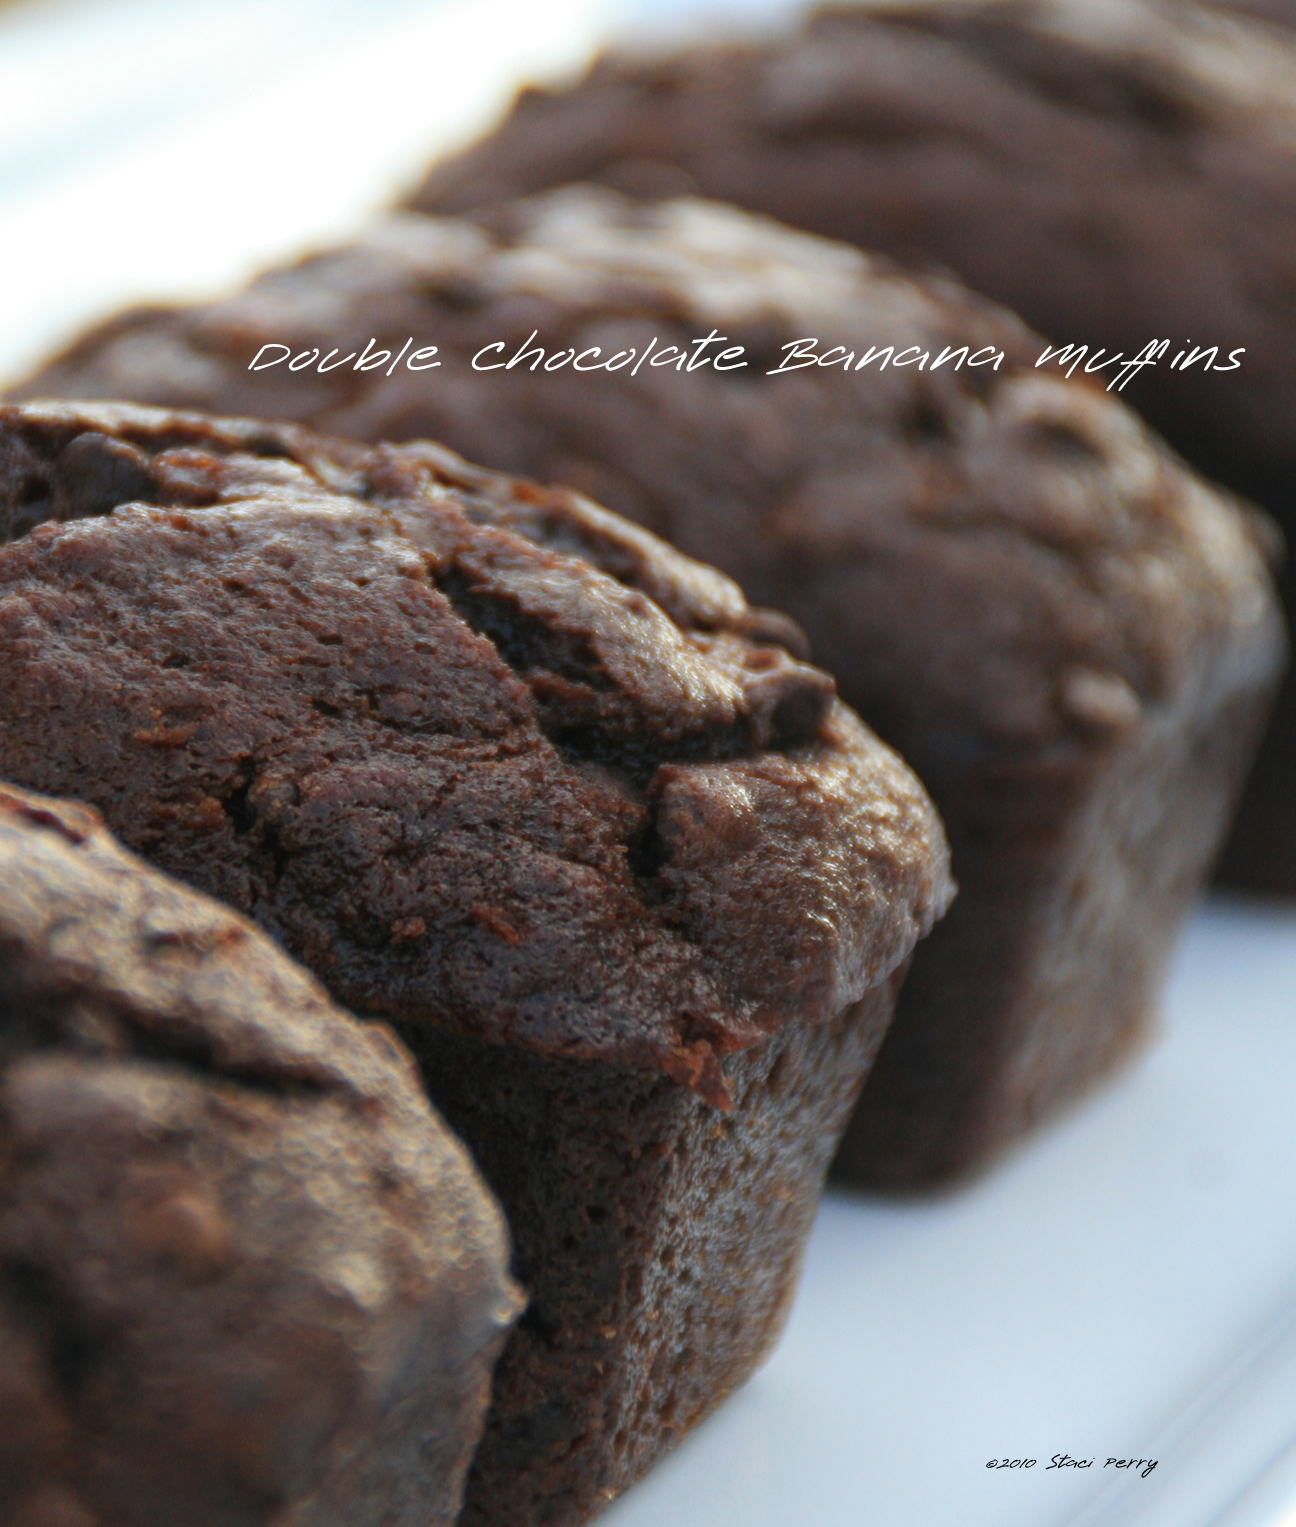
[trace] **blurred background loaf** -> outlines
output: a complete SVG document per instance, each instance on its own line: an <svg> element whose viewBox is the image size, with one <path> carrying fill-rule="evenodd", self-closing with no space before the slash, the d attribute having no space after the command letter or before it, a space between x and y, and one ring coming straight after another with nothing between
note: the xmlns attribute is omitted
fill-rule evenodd
<svg viewBox="0 0 1296 1527"><path fill-rule="evenodd" d="M1269 509L1290 537L1296 524L1296 35L1192 0L956 0L952 3L824 8L794 34L765 45L704 46L649 58L609 55L569 91L528 91L493 135L433 169L407 205L425 212L459 213L570 181L594 181L640 195L700 194L760 211L794 226L894 256L914 270L943 268L1020 315L1051 342L1133 355L1151 339L1170 341L1165 357L1121 392L1198 469ZM1296 893L1296 681L1288 680L1220 871L1226 883L1280 894ZM1208 353L1190 369L1172 369L1173 358L1198 346ZM1291 4L1245 7L1291 22ZM1296 590L1289 565L1280 578L1289 616ZM1240 368L1220 376L1211 368L1241 349Z"/></svg>

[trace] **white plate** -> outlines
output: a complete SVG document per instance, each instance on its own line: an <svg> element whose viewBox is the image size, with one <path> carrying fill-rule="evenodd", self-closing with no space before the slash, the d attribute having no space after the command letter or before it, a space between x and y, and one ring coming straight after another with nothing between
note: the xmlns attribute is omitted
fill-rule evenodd
<svg viewBox="0 0 1296 1527"><path fill-rule="evenodd" d="M339 238L414 180L433 154L476 135L535 70L544 75L580 68L588 59L617 0L270 0L26 0L0 9L0 387L88 321L133 301L194 300L241 282L262 265Z"/></svg>

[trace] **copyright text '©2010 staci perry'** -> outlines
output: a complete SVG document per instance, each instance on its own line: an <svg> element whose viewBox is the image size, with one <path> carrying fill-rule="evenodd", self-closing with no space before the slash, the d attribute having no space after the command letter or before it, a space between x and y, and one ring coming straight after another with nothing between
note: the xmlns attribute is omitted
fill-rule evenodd
<svg viewBox="0 0 1296 1527"><path fill-rule="evenodd" d="M1138 1470L1143 1478L1147 1478L1157 1466L1158 1460L1145 1458L1124 1458L1108 1457L1102 1467L1120 1470ZM1086 1469L1094 1465L1096 1457L1078 1459L1064 1453L1052 1455L1051 1461L1046 1465L1046 1470L1067 1468ZM1038 1461L1033 1458L992 1458L986 1464L986 1469L1032 1469Z"/></svg>

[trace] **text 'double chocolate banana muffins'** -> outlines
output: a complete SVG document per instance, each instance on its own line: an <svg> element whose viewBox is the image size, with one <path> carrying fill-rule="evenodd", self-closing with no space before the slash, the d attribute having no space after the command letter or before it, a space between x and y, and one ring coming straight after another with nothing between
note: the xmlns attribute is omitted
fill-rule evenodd
<svg viewBox="0 0 1296 1527"><path fill-rule="evenodd" d="M367 240L261 277L244 293L209 306L128 318L103 334L81 381L131 396L289 418L365 439L433 436L504 469L572 483L736 578L752 597L792 613L849 702L919 770L950 828L960 898L917 957L840 1165L859 1180L899 1184L938 1179L982 1161L1058 1100L1071 1096L1136 1044L1153 1012L1169 947L1222 834L1271 696L1284 639L1257 546L1273 527L1208 488L1167 453L1113 394L1033 367L1043 343L1012 317L950 283L914 282L879 261L712 203L634 204L607 192L573 190L505 207L480 224L405 216L378 226ZM439 370L247 369L263 345L360 353L369 341L396 354L410 334L439 344ZM778 371L796 347L813 362Z"/></svg>
<svg viewBox="0 0 1296 1527"><path fill-rule="evenodd" d="M641 196L707 195L926 269L947 271L1016 312L1057 346L1086 347L1081 364L1132 356L1153 340L1169 343L1157 362L1126 383L1123 395L1196 467L1274 513L1288 538L1296 538L1296 44L1292 0L1242 0L1230 8L1171 0L939 0L929 3L828 7L779 39L603 58L572 88L525 91L502 126L462 153L435 165L409 205L448 217L571 182L594 181ZM1225 879L1244 888L1296 895L1296 673L1286 682L1220 869ZM1291 562L1279 581L1289 621L1296 604Z"/></svg>
<svg viewBox="0 0 1296 1527"><path fill-rule="evenodd" d="M117 846L92 810L1 786L0 791L0 1416L0 1520L15 1527L243 1527L270 1522L298 1527L451 1527L461 1507L467 1470L485 1422L491 1368L521 1303L507 1277L508 1243L501 1216L461 1147L430 1113L415 1067L387 1031L352 1020L249 921L166 878Z"/></svg>
<svg viewBox="0 0 1296 1527"><path fill-rule="evenodd" d="M486 1436L470 1477L465 1520L513 1526L586 1520L753 1367L781 1327L827 1164L888 1018L906 961L951 895L942 827L916 779L834 696L832 680L793 655L803 638L786 618L749 609L733 583L574 495L478 471L434 445L366 450L287 429L120 407L0 409L1 514L11 540L0 549L0 772L91 799L133 848L253 915L356 1010L390 1019L419 1056L431 1097L468 1144L508 1213L529 1309L500 1361Z"/></svg>

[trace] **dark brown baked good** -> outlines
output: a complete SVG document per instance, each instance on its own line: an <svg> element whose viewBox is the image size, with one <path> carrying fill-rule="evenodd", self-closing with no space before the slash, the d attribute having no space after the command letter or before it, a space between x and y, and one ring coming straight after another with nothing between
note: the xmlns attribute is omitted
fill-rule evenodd
<svg viewBox="0 0 1296 1527"><path fill-rule="evenodd" d="M1227 11L1242 13L1263 21L1290 27L1296 25L1296 0L1212 0L1212 4Z"/></svg>
<svg viewBox="0 0 1296 1527"><path fill-rule="evenodd" d="M608 193L567 192L501 211L496 229L407 217L379 227L368 241L268 275L223 304L124 321L118 338L105 335L82 375L124 392L286 417L296 412L333 431L372 438L434 435L505 468L576 483L795 616L855 707L921 772L950 828L961 896L916 961L842 1164L863 1180L903 1183L937 1178L978 1163L1136 1044L1154 1007L1167 952L1222 832L1268 700L1283 647L1279 620L1245 514L1190 475L1111 394L1033 369L1040 341L1008 315L949 284L918 284L858 254L708 203L637 207ZM651 341L688 350L713 329L748 348L746 369L509 370L473 371L469 359L489 343L489 365L511 355L536 330L547 357L602 346L602 360ZM443 367L425 372L246 370L261 345L400 348L408 334L439 342ZM807 335L862 355L868 346L971 347L987 364L802 368L769 378L789 342Z"/></svg>
<svg viewBox="0 0 1296 1527"><path fill-rule="evenodd" d="M488 1431L469 1483L467 1521L575 1523L593 1514L750 1370L782 1325L826 1166L887 1020L909 952L949 899L944 835L913 775L834 698L832 680L785 651L803 639L787 619L750 610L734 584L576 496L478 471L433 445L365 450L282 428L142 410L48 406L0 410L1 511L16 538L0 549L0 771L90 797L135 848L251 913L356 1009L389 1018L419 1054L430 1094L472 1149L508 1212L530 1310L499 1363Z"/></svg>
<svg viewBox="0 0 1296 1527"><path fill-rule="evenodd" d="M353 1021L248 921L164 877L118 847L91 809L0 786L0 1416L0 1518L10 1527L248 1527L255 1523L425 1527L457 1519L470 1460L484 1425L492 1365L521 1304L506 1275L508 1246L502 1218L463 1150L430 1112L411 1061L387 1030Z"/></svg>
<svg viewBox="0 0 1296 1527"><path fill-rule="evenodd" d="M781 43L694 49L672 58L606 58L570 91L526 91L502 126L477 146L436 166L409 205L448 216L569 182L593 180L641 195L701 194L767 214L793 226L896 257L919 271L936 265L1013 310L1053 342L1132 356L1153 339L1170 341L1162 360L1126 384L1123 394L1194 466L1272 511L1290 540L1296 532L1296 41L1286 29L1183 0L964 2L826 11ZM1255 890L1296 894L1296 676L1287 682L1221 869L1225 881ZM1280 584L1289 620L1296 601L1290 565ZM1270 0L1271 23L1296 14L1288 0ZM1177 354L1204 351L1190 370L1171 369Z"/></svg>

